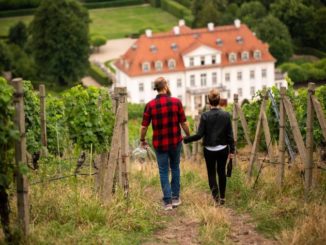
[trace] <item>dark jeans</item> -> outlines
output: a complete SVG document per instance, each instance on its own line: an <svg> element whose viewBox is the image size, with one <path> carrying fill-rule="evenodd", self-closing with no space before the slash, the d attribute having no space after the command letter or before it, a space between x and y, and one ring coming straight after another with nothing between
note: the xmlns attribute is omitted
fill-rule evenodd
<svg viewBox="0 0 326 245"><path fill-rule="evenodd" d="M163 199L165 203L172 203L172 198L179 198L180 188L180 167L179 169L180 161L180 155L182 143L181 142L177 145L176 149L172 149L168 151L164 151L164 152L155 150L156 154L159 170L161 186L163 194ZM169 181L169 168L170 166L172 178L171 179L171 184Z"/></svg>
<svg viewBox="0 0 326 245"><path fill-rule="evenodd" d="M206 163L207 168L208 178L210 189L215 200L218 200L219 196L221 198L225 198L226 180L226 163L228 158L229 150L227 146L225 149L218 151L210 151L205 148L204 149L204 155ZM218 176L218 182L219 184L217 186L217 174Z"/></svg>

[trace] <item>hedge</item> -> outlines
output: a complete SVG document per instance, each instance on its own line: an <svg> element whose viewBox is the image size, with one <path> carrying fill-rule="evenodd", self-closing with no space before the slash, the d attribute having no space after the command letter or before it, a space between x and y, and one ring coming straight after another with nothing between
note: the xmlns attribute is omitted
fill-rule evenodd
<svg viewBox="0 0 326 245"><path fill-rule="evenodd" d="M111 83L111 82L107 76L97 65L93 64L91 64L89 70L89 75L99 83L102 85L107 86Z"/></svg>
<svg viewBox="0 0 326 245"><path fill-rule="evenodd" d="M181 4L187 8L191 8L192 2L191 0L177 0L175 1Z"/></svg>
<svg viewBox="0 0 326 245"><path fill-rule="evenodd" d="M193 21L193 17L190 9L187 8L180 4L180 3L172 1L173 0L161 0L161 8L166 11L179 18L181 18L185 19L186 23L191 26Z"/></svg>
<svg viewBox="0 0 326 245"><path fill-rule="evenodd" d="M143 0L122 0L120 1L102 2L94 2L84 3L84 6L89 9L101 8L114 7L124 6L135 5L143 4L146 2Z"/></svg>
<svg viewBox="0 0 326 245"><path fill-rule="evenodd" d="M295 50L294 50L296 54L306 55L310 55L315 56L321 59L324 58L326 58L326 53L322 51L309 47L295 47Z"/></svg>
<svg viewBox="0 0 326 245"><path fill-rule="evenodd" d="M102 0L100 0L96 2L86 2L82 3L86 8L91 9L99 8L116 7L123 6L136 5L143 4L146 2L143 0L107 0L102 2L98 2ZM0 18L3 17L23 16L28 15L33 15L36 10L36 8L28 8L24 9L8 10L0 11Z"/></svg>
<svg viewBox="0 0 326 245"><path fill-rule="evenodd" d="M160 7L161 5L161 0L149 0L150 5L154 7Z"/></svg>

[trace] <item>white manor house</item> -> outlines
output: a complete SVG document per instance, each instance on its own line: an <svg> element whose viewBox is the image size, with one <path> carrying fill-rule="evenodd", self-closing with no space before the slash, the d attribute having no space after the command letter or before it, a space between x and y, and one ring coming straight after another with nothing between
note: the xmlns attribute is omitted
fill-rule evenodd
<svg viewBox="0 0 326 245"><path fill-rule="evenodd" d="M276 85L280 86L275 79L275 73L274 68L275 58L269 53L268 44L262 42L245 24L241 24L240 20L235 20L233 25L215 27L213 23L208 23L207 28L193 29L186 26L184 21L180 20L179 25L175 26L171 32L153 34L151 30L147 30L115 63L116 70L117 86L126 86L128 91L128 98L130 103L146 103L156 96L156 91L153 91L153 81L160 76L167 78L173 96L179 98L185 107L188 115L195 115L205 104L208 91L214 87L219 89L223 98L230 102L233 102L233 94L238 94L240 102L244 99L250 100L257 90ZM285 82L281 79L279 83Z"/></svg>

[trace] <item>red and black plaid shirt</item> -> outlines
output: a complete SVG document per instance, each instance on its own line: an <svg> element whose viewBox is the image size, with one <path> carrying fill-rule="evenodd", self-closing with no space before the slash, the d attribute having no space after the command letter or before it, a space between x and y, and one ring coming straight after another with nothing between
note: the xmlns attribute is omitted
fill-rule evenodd
<svg viewBox="0 0 326 245"><path fill-rule="evenodd" d="M165 94L159 94L156 98L147 103L144 112L143 117L142 126L148 127L152 121L153 135L153 145L156 150L164 151L168 151L170 149L174 149L182 139L180 124L186 121L185 113L184 112L181 101L179 99L171 97Z"/></svg>

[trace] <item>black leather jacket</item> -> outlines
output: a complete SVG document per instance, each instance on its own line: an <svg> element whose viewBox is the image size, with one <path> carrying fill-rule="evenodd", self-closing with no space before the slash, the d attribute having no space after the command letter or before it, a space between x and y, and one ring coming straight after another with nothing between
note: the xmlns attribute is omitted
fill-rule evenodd
<svg viewBox="0 0 326 245"><path fill-rule="evenodd" d="M207 146L228 145L230 149L230 153L234 153L234 141L231 121L229 113L217 108L215 108L202 114L199 126L196 134L188 137L184 137L184 143L187 143L201 139L203 136L203 146Z"/></svg>

